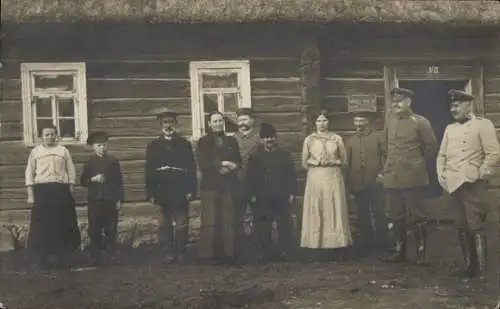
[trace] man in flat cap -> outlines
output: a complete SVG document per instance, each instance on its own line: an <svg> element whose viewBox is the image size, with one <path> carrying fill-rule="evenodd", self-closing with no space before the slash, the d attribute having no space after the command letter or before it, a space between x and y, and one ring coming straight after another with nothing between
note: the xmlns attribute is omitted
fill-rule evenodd
<svg viewBox="0 0 500 309"><path fill-rule="evenodd" d="M360 237L358 247L364 256L383 244L385 240L386 225L384 221L384 213L378 200L380 197L381 182L383 181L382 173L383 165L385 161L385 144L383 135L372 130L370 121L373 113L367 112L355 112L353 118L353 124L356 131L345 143L348 161L348 165L346 173L346 181L349 191L354 197L358 215ZM372 216L374 220L372 225Z"/></svg>
<svg viewBox="0 0 500 309"><path fill-rule="evenodd" d="M437 169L438 179L441 185L451 196L454 203L455 221L458 231L460 247L466 263L465 276L476 276L485 277L487 260L485 226L486 218L488 211L488 180L493 173L500 158L500 148L493 123L488 119L477 117L473 114L473 97L465 92L457 90L450 90L449 95L451 103L450 109L455 122L446 127L437 159Z"/></svg>
<svg viewBox="0 0 500 309"><path fill-rule="evenodd" d="M83 171L80 180L82 186L88 188L88 233L90 240L90 252L92 259L92 263L96 265L101 263L101 250L106 249L110 251L113 255L116 248L118 217L118 212L124 200L124 189L123 178L119 161L108 153L108 133L99 131L89 135L87 144L92 146L94 153L84 165Z"/></svg>
<svg viewBox="0 0 500 309"><path fill-rule="evenodd" d="M248 186L249 195L256 204L253 209L255 229L260 247L260 258L264 259L272 257L271 246L271 241L272 223L276 220L278 226L279 240L278 252L280 259L287 259L290 253L292 232L291 213L291 208L294 202L296 194L296 174L292 158L290 153L280 148L276 144L276 129L270 124L266 123L262 123L260 129L260 137L262 144L250 157L248 163L248 169L246 175L246 182Z"/></svg>
<svg viewBox="0 0 500 309"><path fill-rule="evenodd" d="M415 94L410 89L396 88L391 92L392 98L392 112L388 118L385 132L387 144L387 154L383 172L386 197L388 226L394 237L395 243L395 254L387 258L386 262L406 262L406 242L407 228L412 228L415 240L417 255L417 264L424 264L426 256L426 220L423 209L423 195L425 187L429 184L429 177L426 162L436 159L438 145L434 132L429 121L422 116L414 113L410 107Z"/></svg>
<svg viewBox="0 0 500 309"><path fill-rule="evenodd" d="M255 128L255 118L253 110L250 108L242 108L237 112L238 120L238 132L236 132L234 136L238 144L240 153L242 160L242 166L238 173L239 180L241 185L238 191L238 198L236 208L236 216L239 223L236 232L236 240L238 253L242 254L247 244L245 240L245 232L243 226L243 222L245 218L245 214L251 204L250 197L248 193L248 189L245 183L248 161L252 153L254 153L260 144L259 132Z"/></svg>
<svg viewBox="0 0 500 309"><path fill-rule="evenodd" d="M189 202L196 194L197 186L196 165L191 143L179 135L176 128L177 124L177 113L167 108L152 111L161 123L161 132L160 136L148 144L146 152L145 175L146 199L159 206L162 214L162 222L160 230L160 240L165 247L165 262L169 263L182 260L188 238L188 214ZM175 227L172 225L175 219Z"/></svg>

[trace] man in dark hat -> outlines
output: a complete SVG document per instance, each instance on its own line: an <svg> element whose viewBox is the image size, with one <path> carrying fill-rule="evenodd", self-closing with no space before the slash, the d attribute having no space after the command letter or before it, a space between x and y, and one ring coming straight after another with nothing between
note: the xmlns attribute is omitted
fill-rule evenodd
<svg viewBox="0 0 500 309"><path fill-rule="evenodd" d="M494 172L500 158L500 148L493 123L488 119L477 117L473 114L473 97L465 92L453 89L448 92L451 103L450 111L456 122L447 126L440 148L437 160L437 169L438 179L441 185L453 197L456 226L458 228L459 242L467 267L465 276L475 276L478 272L480 277L485 277L487 260L485 225L489 207L488 202L488 180Z"/></svg>
<svg viewBox="0 0 500 309"><path fill-rule="evenodd" d="M114 255L117 235L118 212L124 199L124 190L123 179L120 164L118 160L107 153L108 136L106 132L95 132L89 135L87 143L92 146L95 153L88 160L84 166L80 181L81 185L88 188L88 233L90 240L90 252L93 260L93 264L101 264L101 249L109 249ZM103 232L105 236L105 242L102 236Z"/></svg>
<svg viewBox="0 0 500 309"><path fill-rule="evenodd" d="M355 112L353 119L353 124L356 130L355 134L350 137L346 142L346 149L348 161L348 165L346 173L346 181L349 192L353 195L357 210L360 241L358 247L363 255L369 253L372 249L376 249L376 245L380 246L384 244L386 227L384 218L385 216L378 200L380 197L380 185L383 180L382 173L383 165L385 161L385 146L383 134L372 131L371 126L370 119L373 113L367 112ZM372 215L374 219L375 226L372 223Z"/></svg>
<svg viewBox="0 0 500 309"><path fill-rule="evenodd" d="M146 152L145 175L146 199L161 207L162 221L160 232L160 240L165 247L165 262L169 263L183 259L188 238L188 208L189 202L196 194L197 184L196 165L191 143L179 135L177 131L177 113L167 108L162 108L154 112L161 124L161 135L148 144ZM172 225L175 220L175 227Z"/></svg>
<svg viewBox="0 0 500 309"><path fill-rule="evenodd" d="M227 136L224 131L224 115L218 111L212 111L208 116L208 120L211 130L198 141L196 152L201 173L200 191L202 203L200 237L198 244L199 258L210 263L216 262L227 263L233 263L237 261L235 246L235 232L240 226L236 223L235 208L236 195L239 184L237 173L241 166L241 158L237 142L232 136Z"/></svg>
<svg viewBox="0 0 500 309"><path fill-rule="evenodd" d="M278 226L279 238L279 253L281 258L286 259L291 248L291 238L292 234L291 221L291 207L294 202L296 194L296 174L293 162L290 153L280 148L276 144L276 129L270 124L266 123L262 123L260 129L260 137L262 144L249 158L246 177L249 193L255 203L254 212L254 223L260 246L262 258L266 257L270 257L272 224L276 220Z"/></svg>
<svg viewBox="0 0 500 309"><path fill-rule="evenodd" d="M389 116L385 131L387 144L387 157L384 167L384 187L386 191L387 215L389 222L389 228L395 239L395 254L387 259L387 262L406 262L406 243L407 227L412 228L414 233L417 255L417 264L425 263L427 242L426 235L426 219L423 209L423 191L429 183L429 178L426 161L435 160L438 145L435 135L430 123L425 117L415 114L411 108L412 101L415 95L410 89L397 88L392 90L392 112Z"/></svg>
<svg viewBox="0 0 500 309"><path fill-rule="evenodd" d="M238 253L243 254L245 248L247 243L244 236L245 234L243 223L245 218L245 213L249 211L251 207L251 203L247 188L244 181L245 181L249 156L256 151L260 144L259 132L255 128L255 118L253 110L250 108L242 108L237 112L238 120L238 132L236 132L234 136L238 143L241 159L242 157L242 166L238 173L241 186L238 191L238 196L236 208L235 207L237 221L239 222L236 228L236 241Z"/></svg>

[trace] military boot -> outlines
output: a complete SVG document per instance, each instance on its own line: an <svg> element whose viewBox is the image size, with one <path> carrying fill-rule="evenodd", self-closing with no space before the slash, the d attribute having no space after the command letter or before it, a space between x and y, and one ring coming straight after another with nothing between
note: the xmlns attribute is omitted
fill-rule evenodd
<svg viewBox="0 0 500 309"><path fill-rule="evenodd" d="M486 237L482 235L478 234L474 235L475 244L477 255L477 276L478 274L480 280L485 280L487 276L487 257L488 259L487 250L487 244Z"/></svg>
<svg viewBox="0 0 500 309"><path fill-rule="evenodd" d="M405 224L400 222L399 222L389 224L389 229L392 233L395 240L395 253L388 257L384 259L385 262L390 263L402 263L406 262L406 245L407 239L406 228Z"/></svg>
<svg viewBox="0 0 500 309"><path fill-rule="evenodd" d="M188 239L188 230L187 226L180 226L176 229L175 246L175 261L180 262L184 261Z"/></svg>
<svg viewBox="0 0 500 309"><path fill-rule="evenodd" d="M472 235L468 231L464 230L458 230L458 238L460 247L464 260L466 267L464 271L460 273L466 277L475 277L477 270L477 254L476 249L475 242L472 238Z"/></svg>
<svg viewBox="0 0 500 309"><path fill-rule="evenodd" d="M416 264L419 265L425 265L426 263L427 239L427 231L425 223L418 223L415 225L414 232L415 241L416 249Z"/></svg>

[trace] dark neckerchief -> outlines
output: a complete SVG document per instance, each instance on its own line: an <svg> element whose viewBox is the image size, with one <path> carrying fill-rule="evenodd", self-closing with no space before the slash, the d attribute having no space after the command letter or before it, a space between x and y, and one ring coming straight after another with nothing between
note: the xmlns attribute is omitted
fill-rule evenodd
<svg viewBox="0 0 500 309"><path fill-rule="evenodd" d="M466 118L456 120L457 123L464 124L471 120L473 118L470 116L469 116L465 117Z"/></svg>

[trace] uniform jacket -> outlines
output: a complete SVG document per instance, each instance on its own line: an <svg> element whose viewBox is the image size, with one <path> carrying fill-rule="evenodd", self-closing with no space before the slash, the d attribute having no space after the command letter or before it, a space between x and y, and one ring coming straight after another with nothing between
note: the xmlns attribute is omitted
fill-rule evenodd
<svg viewBox="0 0 500 309"><path fill-rule="evenodd" d="M455 123L448 125L445 131L437 159L437 171L440 181L441 186L450 193L454 192L457 189L464 183L468 182L472 183L480 179L486 179L493 173L500 158L500 148L493 123L487 119L473 116L470 120L464 123Z"/></svg>
<svg viewBox="0 0 500 309"><path fill-rule="evenodd" d="M237 141L233 137L223 134L219 137L222 139L222 144L218 146L217 141L218 136L213 133L209 133L198 140L196 152L198 164L201 171L201 177L200 190L218 190L226 188L232 188L239 183L237 174L237 170L224 175L219 174L219 170L222 168L221 161L231 161L237 164L239 169L241 168L242 162Z"/></svg>
<svg viewBox="0 0 500 309"><path fill-rule="evenodd" d="M278 147L272 151L266 151L262 145L250 157L248 163L248 170L246 176L246 182L250 195L259 198L273 197L288 198L291 194L296 195L297 186L296 185L296 173L293 161L290 153Z"/></svg>
<svg viewBox="0 0 500 309"><path fill-rule="evenodd" d="M176 134L170 140L161 136L148 144L146 152L145 175L146 199L154 198L156 203L160 205L172 201L178 201L184 199L186 194L196 195L197 185L196 163L190 142ZM176 169L172 169L158 170L162 167L171 167Z"/></svg>
<svg viewBox="0 0 500 309"><path fill-rule="evenodd" d="M364 132L357 132L346 141L346 148L348 164L346 173L347 177L346 181L350 192L355 193L375 186L377 175L382 172L383 167L385 160L384 156L385 154L385 143L383 134L369 130Z"/></svg>
<svg viewBox="0 0 500 309"><path fill-rule="evenodd" d="M425 117L412 113L403 116L399 116L394 114L389 115L388 123L385 129L387 145L387 158L384 167L384 188L408 188L425 186L429 184L429 177L427 169L427 162L435 161L438 146L435 135L430 123Z"/></svg>
<svg viewBox="0 0 500 309"><path fill-rule="evenodd" d="M123 178L119 161L115 158L107 154L102 157L100 157L94 154L88 160L85 164L83 170L81 177L80 176L81 185L88 188L88 200L93 200L124 201L124 187ZM104 183L91 182L91 178L99 174L104 174Z"/></svg>

